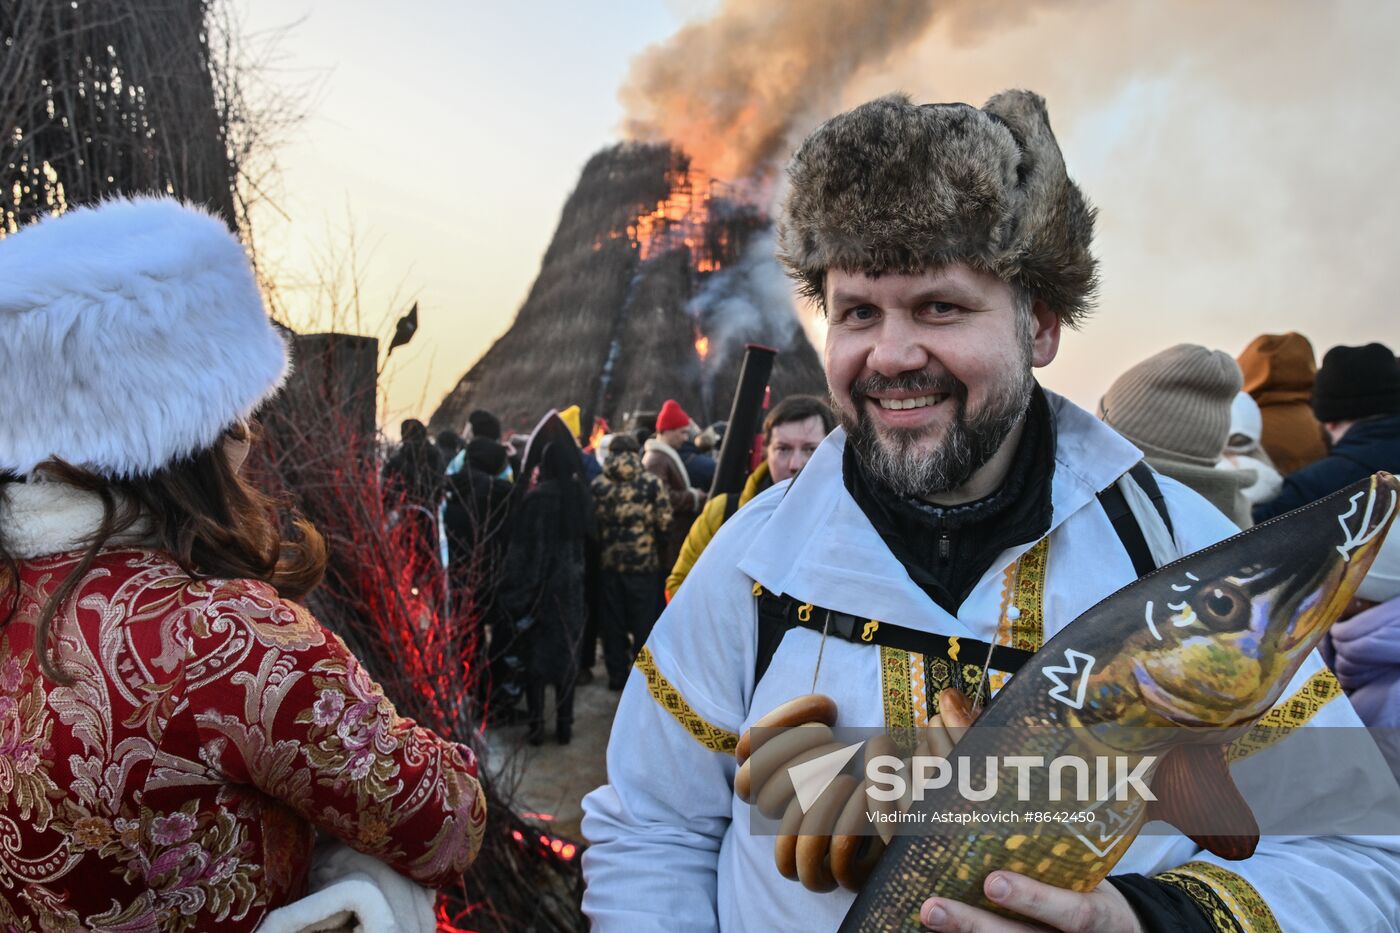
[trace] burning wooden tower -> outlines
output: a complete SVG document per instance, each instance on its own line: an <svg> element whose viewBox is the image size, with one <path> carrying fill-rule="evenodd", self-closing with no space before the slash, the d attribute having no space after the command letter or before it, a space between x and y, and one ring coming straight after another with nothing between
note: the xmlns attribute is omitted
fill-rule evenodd
<svg viewBox="0 0 1400 933"><path fill-rule="evenodd" d="M600 416L615 424L625 412L658 408L662 400L675 397L697 420L716 420L727 414L745 341L763 342L780 350L771 383L775 397L801 392L823 393L825 384L819 360L791 309L785 288L778 302L739 298L757 263L777 275L766 243L771 242L770 220L742 191L705 175L678 148L663 144L622 143L595 154L585 166L579 184L566 203L538 275L510 330L466 373L431 418L430 428L461 430L471 409L482 407L497 413L505 425L525 429L547 410L579 403L587 417Z"/></svg>

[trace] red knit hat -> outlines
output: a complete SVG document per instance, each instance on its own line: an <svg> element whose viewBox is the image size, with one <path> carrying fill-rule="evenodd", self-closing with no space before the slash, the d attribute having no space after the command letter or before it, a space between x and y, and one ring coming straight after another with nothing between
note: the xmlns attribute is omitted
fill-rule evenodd
<svg viewBox="0 0 1400 933"><path fill-rule="evenodd" d="M689 426L691 419L674 399L666 399L656 419L656 429L658 433Z"/></svg>

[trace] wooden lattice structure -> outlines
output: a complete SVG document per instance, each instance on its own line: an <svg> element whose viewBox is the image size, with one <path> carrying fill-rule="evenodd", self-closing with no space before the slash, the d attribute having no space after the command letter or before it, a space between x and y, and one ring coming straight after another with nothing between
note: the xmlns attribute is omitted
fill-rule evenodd
<svg viewBox="0 0 1400 933"><path fill-rule="evenodd" d="M587 420L599 416L616 425L626 412L657 409L665 398L674 398L696 419L713 420L727 416L742 347L707 346L708 363L697 344L705 345L708 321L689 306L708 279L738 264L752 238L768 230L768 217L739 191L696 170L682 150L667 144L621 143L591 157L562 213L538 276L512 326L462 378L432 416L430 428L461 430L471 409L481 407L496 413L508 428L529 429L546 410L579 404ZM817 355L799 330L781 343L773 384L775 395L824 391L824 379ZM766 332L742 336L767 343Z"/></svg>
<svg viewBox="0 0 1400 933"><path fill-rule="evenodd" d="M0 234L13 231L37 216L114 194L169 193L206 206L237 229L241 222L238 188L240 166L247 153L241 133L237 89L226 61L215 52L223 38L213 0L5 0L0 3Z"/></svg>

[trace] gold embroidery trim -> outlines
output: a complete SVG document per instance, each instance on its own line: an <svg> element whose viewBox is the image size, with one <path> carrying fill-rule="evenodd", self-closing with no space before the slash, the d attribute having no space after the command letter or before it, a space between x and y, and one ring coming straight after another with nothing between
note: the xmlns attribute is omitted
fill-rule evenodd
<svg viewBox="0 0 1400 933"><path fill-rule="evenodd" d="M709 723L692 709L682 695L660 672L649 649L643 646L633 665L645 676L650 694L659 705L673 716L680 725L700 744L711 751L732 754L737 746L738 736Z"/></svg>
<svg viewBox="0 0 1400 933"><path fill-rule="evenodd" d="M1011 647L1035 652L1044 644L1043 602L1048 562L1049 540L1048 535L1020 557L1016 564L1015 605L1019 612L1019 617L1010 623Z"/></svg>
<svg viewBox="0 0 1400 933"><path fill-rule="evenodd" d="M1035 652L1044 644L1044 591L1048 562L1049 536L1038 542L1006 569L996 643ZM1011 677L1002 671L989 674L989 686L993 692L1000 690Z"/></svg>
<svg viewBox="0 0 1400 933"><path fill-rule="evenodd" d="M1330 669L1323 668L1315 673L1295 694L1275 705L1247 732L1229 746L1228 757L1231 762L1242 760L1282 740L1295 729L1304 725L1314 717L1324 705L1342 694L1342 688Z"/></svg>
<svg viewBox="0 0 1400 933"><path fill-rule="evenodd" d="M924 655L917 653L910 653L911 705L914 726L921 728L928 726L929 716L929 695L927 690L926 667L926 659Z"/></svg>
<svg viewBox="0 0 1400 933"><path fill-rule="evenodd" d="M881 674L886 731L903 753L911 753L915 741L912 685L910 672L911 656L908 651L887 646L881 646Z"/></svg>
<svg viewBox="0 0 1400 933"><path fill-rule="evenodd" d="M1201 861L1192 861L1172 870L1155 876L1156 880L1172 885L1186 892L1203 909L1213 928L1220 933L1281 933L1281 928L1267 904L1254 887L1243 877L1212 863Z"/></svg>

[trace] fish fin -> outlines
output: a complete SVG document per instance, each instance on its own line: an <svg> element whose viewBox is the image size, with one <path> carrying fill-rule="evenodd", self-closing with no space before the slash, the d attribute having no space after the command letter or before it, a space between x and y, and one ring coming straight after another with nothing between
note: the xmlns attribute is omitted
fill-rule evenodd
<svg viewBox="0 0 1400 933"><path fill-rule="evenodd" d="M1149 804L1148 818L1168 822L1203 848L1220 857L1231 860L1247 860L1254 852L1259 840L1259 828L1252 811L1230 775L1225 746L1218 745L1182 745L1175 747L1164 757L1150 781L1151 791L1158 798Z"/></svg>

